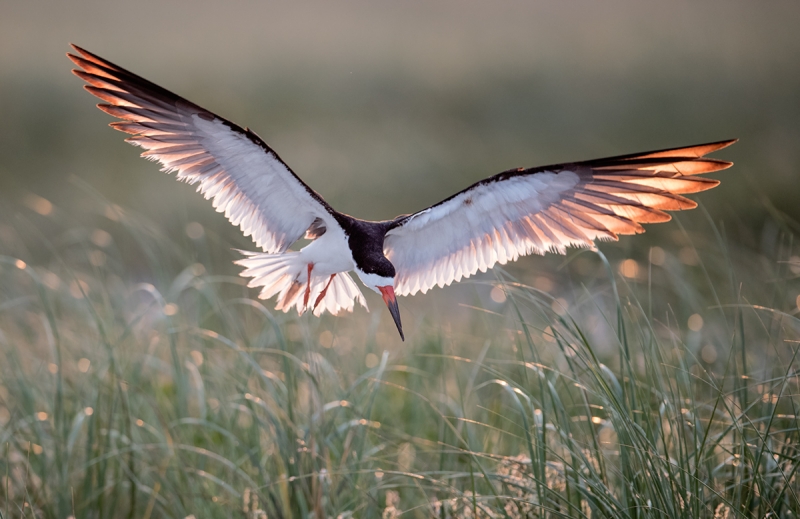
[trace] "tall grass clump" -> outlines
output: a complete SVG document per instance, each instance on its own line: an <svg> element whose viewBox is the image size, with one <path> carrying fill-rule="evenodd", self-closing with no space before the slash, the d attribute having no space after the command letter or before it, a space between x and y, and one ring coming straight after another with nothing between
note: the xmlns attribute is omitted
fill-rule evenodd
<svg viewBox="0 0 800 519"><path fill-rule="evenodd" d="M529 258L517 267L539 267L538 273L510 270L404 303L410 339L401 344L374 302L372 312L320 319L274 312L237 278L230 246L196 222L181 230L164 228L105 202L91 202L92 215L22 210L3 218L0 234L0 508L3 518L302 517L611 517L794 517L798 510L798 349L800 341L797 301L800 260L789 226L772 220L755 238L728 232L698 217L671 225L659 246L639 250L610 245L599 251L573 251L565 258Z"/></svg>

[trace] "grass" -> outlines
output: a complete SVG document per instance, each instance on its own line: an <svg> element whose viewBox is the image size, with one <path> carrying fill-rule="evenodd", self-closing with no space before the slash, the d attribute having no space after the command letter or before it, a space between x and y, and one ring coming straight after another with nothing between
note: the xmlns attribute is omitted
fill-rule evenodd
<svg viewBox="0 0 800 519"><path fill-rule="evenodd" d="M123 209L95 200L87 203L94 215L82 219L45 206L4 219L0 265L0 511L3 517L89 518L220 517L592 517L793 517L800 511L797 353L800 342L797 296L800 261L790 225L773 218L753 247L715 224L699 210L668 225L670 239L655 248L627 251L611 244L598 251L573 251L565 258L527 258L518 268L403 302L410 339L401 345L376 302L372 312L318 319L274 312L236 277L228 244L199 227L182 237Z"/></svg>

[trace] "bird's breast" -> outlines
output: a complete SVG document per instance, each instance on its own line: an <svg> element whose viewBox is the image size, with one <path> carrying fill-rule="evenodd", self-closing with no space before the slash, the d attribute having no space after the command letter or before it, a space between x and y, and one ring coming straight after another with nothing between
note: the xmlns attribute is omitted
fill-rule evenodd
<svg viewBox="0 0 800 519"><path fill-rule="evenodd" d="M355 264L352 253L348 245L347 237L341 230L329 228L327 232L300 251L303 261L314 264L313 271L315 275L327 275L354 270Z"/></svg>

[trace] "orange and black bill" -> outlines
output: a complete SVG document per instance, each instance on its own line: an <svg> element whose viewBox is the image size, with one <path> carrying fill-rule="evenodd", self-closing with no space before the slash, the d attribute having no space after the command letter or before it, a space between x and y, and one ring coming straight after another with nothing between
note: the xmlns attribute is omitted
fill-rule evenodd
<svg viewBox="0 0 800 519"><path fill-rule="evenodd" d="M392 286L386 286L382 287L378 287L389 310L393 318L402 341L404 341L404 335L402 327L399 309L395 295L394 290Z"/></svg>

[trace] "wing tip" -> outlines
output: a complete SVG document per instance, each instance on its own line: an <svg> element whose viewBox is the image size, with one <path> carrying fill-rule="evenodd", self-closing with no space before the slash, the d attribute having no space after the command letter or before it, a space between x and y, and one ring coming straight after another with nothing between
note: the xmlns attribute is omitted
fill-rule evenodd
<svg viewBox="0 0 800 519"><path fill-rule="evenodd" d="M734 165L734 162L730 161L724 161L718 160L720 161L716 161L719 166L720 167L714 171L722 171L728 169Z"/></svg>
<svg viewBox="0 0 800 519"><path fill-rule="evenodd" d="M724 149L738 142L739 138L731 138L707 143L677 148L674 148L675 151L684 150L701 150L701 154L695 157L699 159L717 151ZM663 151L669 151L668 149Z"/></svg>
<svg viewBox="0 0 800 519"><path fill-rule="evenodd" d="M722 182L716 179L712 179L704 178L702 183L695 183L692 191L688 191L687 193L696 193L706 191L715 188ZM720 171L724 169L728 169L733 163L729 163L729 165L724 168L715 171Z"/></svg>
<svg viewBox="0 0 800 519"><path fill-rule="evenodd" d="M716 148L718 149L722 149L732 145L739 141L739 138L732 138L730 139L723 140L716 143L715 144L720 144L720 148Z"/></svg>
<svg viewBox="0 0 800 519"><path fill-rule="evenodd" d="M82 57L87 60L92 61L96 61L101 59L92 53L77 45L73 43L69 43L70 47ZM67 53L68 57L71 54Z"/></svg>

